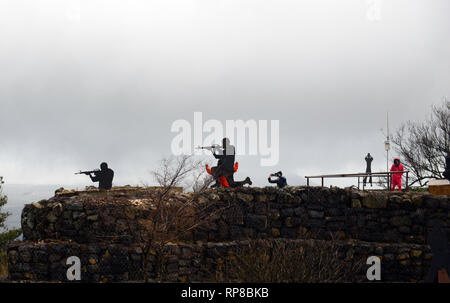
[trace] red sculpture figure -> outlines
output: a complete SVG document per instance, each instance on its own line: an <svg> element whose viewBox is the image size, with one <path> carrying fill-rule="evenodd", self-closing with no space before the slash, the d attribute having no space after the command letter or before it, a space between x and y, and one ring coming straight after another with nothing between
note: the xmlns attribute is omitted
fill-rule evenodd
<svg viewBox="0 0 450 303"><path fill-rule="evenodd" d="M398 190L401 191L402 181L401 177L402 177L404 169L402 164L400 163L400 159L398 158L394 158L394 163L391 168L390 171L393 172L402 172L400 173L393 173L392 176L392 186L391 191L394 191L396 186L398 186Z"/></svg>
<svg viewBox="0 0 450 303"><path fill-rule="evenodd" d="M224 187L230 187L229 183L225 176L220 176L218 180L221 186ZM213 175L213 174L209 166L209 165L206 164L206 170L208 174ZM234 171L235 173L238 169L238 162L236 162L234 166Z"/></svg>

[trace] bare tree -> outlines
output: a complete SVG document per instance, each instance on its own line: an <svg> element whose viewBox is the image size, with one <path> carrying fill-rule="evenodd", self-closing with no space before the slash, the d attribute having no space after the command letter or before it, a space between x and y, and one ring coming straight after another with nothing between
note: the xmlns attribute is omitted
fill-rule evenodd
<svg viewBox="0 0 450 303"><path fill-rule="evenodd" d="M213 180L204 175L204 163L201 161L194 160L193 156L183 156L163 159L159 168L152 172L156 182L162 187L156 191L152 200L151 213L143 236L141 246L143 253L142 267L145 280L149 281L148 270L150 260L155 267L156 279L161 280L165 273L164 266L166 263L166 254L165 249L167 244L189 239L189 233L198 227L217 217L222 212L230 206L228 205L218 207L199 198L199 196L206 191ZM188 185L194 192L186 193L175 192L175 186Z"/></svg>
<svg viewBox="0 0 450 303"><path fill-rule="evenodd" d="M250 240L248 246L239 248L230 257L226 258L224 264L220 266L216 276L217 282L262 283L315 283L362 282L362 268L363 260L354 259L352 254L343 255L343 250L339 248L338 241L333 239L329 241L317 240L305 240L301 243L284 242L278 239L274 241L266 240Z"/></svg>
<svg viewBox="0 0 450 303"><path fill-rule="evenodd" d="M431 178L443 178L442 174L445 166L445 156L449 151L450 123L450 101L445 99L441 106L433 106L431 117L423 122L415 122L409 121L401 125L393 137L394 148L401 156L403 165L411 172L412 176L410 185L417 184L421 187L426 185Z"/></svg>
<svg viewBox="0 0 450 303"><path fill-rule="evenodd" d="M202 160L196 160L193 156L183 155L185 156L164 158L160 162L159 168L151 172L158 185L168 190L170 190L176 187L181 186L187 189L196 192L205 190L212 184L213 178L205 173L205 162Z"/></svg>

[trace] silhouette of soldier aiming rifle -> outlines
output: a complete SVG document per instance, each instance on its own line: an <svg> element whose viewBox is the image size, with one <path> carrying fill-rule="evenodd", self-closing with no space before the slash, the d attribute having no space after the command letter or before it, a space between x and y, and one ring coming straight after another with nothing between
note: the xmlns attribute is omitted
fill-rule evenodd
<svg viewBox="0 0 450 303"><path fill-rule="evenodd" d="M87 175L91 178L92 182L99 182L99 189L108 190L112 188L112 183L114 175L114 171L112 169L108 168L108 164L106 162L102 162L100 166L100 170L86 171L81 171L75 174L83 174Z"/></svg>
<svg viewBox="0 0 450 303"><path fill-rule="evenodd" d="M217 166L211 168L211 173L214 178L217 182L211 187L225 186L222 183L228 184L224 187L239 187L247 184L251 185L252 183L248 176L244 181L234 181L234 173L237 169L237 162L235 165L235 147L230 144L230 140L227 138L222 138L222 148L218 145L214 145L209 147L198 147L201 149L206 149L211 150L213 155L218 161ZM224 182L223 178L225 178L227 182Z"/></svg>

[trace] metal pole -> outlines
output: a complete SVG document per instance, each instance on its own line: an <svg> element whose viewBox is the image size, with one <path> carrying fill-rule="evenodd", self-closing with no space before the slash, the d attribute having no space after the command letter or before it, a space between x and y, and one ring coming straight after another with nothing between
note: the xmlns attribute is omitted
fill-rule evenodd
<svg viewBox="0 0 450 303"><path fill-rule="evenodd" d="M386 168L386 171L389 172L390 171L389 168L389 149L387 149L386 153L387 152Z"/></svg>
<svg viewBox="0 0 450 303"><path fill-rule="evenodd" d="M390 181L390 174L391 173L387 172L387 188L389 192L391 188Z"/></svg>
<svg viewBox="0 0 450 303"><path fill-rule="evenodd" d="M324 177L320 178L322 179L322 187L324 187Z"/></svg>

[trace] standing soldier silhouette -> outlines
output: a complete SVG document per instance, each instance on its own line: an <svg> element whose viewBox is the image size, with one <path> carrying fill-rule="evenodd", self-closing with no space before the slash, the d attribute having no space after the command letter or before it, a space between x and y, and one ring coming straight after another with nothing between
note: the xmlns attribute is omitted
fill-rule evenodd
<svg viewBox="0 0 450 303"><path fill-rule="evenodd" d="M372 187L372 181L371 168L371 164L373 160L373 157L372 157L369 152L365 158L366 164L366 173L368 173L369 177L369 182ZM367 180L367 176L365 176L363 180L363 185L365 186Z"/></svg>
<svg viewBox="0 0 450 303"><path fill-rule="evenodd" d="M99 189L108 190L112 188L112 183L114 175L114 171L112 169L108 168L108 164L106 162L102 162L100 166L100 170L98 171L88 172L88 174L93 182L99 182Z"/></svg>

